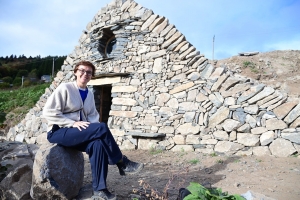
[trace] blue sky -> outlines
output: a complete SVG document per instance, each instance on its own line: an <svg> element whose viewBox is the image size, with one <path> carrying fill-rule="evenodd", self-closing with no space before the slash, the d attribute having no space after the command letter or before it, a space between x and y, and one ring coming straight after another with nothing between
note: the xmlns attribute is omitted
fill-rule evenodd
<svg viewBox="0 0 300 200"><path fill-rule="evenodd" d="M243 0L214 0L210 1L204 0L136 0L136 2L149 9L152 9L155 14L168 18L170 23L174 24L179 31L185 35L187 40L209 59L213 57L213 37L215 34L214 51L214 59L220 59L227 58L236 55L240 52L253 51L266 52L276 50L287 50L289 49L300 50L300 0L253 0L249 1ZM70 54L78 43L78 39L88 23L92 20L96 12L113 0L53 0L49 1L33 0L0 0L1 11L0 14L0 56L20 55L31 56L41 55L43 57L47 56L66 55Z"/></svg>

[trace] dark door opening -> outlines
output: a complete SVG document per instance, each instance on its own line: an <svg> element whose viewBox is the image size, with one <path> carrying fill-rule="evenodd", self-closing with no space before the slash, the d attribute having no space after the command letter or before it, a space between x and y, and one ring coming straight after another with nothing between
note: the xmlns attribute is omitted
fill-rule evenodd
<svg viewBox="0 0 300 200"><path fill-rule="evenodd" d="M111 110L112 100L111 94L112 86L110 85L103 85L99 86L94 86L95 92L95 101L96 107L99 113L99 121L102 122L107 123L109 116L110 108Z"/></svg>

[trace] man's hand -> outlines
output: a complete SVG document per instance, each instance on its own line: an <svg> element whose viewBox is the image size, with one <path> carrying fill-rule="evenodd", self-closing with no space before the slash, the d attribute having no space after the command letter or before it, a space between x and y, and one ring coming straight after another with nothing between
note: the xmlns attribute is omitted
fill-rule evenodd
<svg viewBox="0 0 300 200"><path fill-rule="evenodd" d="M89 126L90 122L80 121L76 122L73 124L73 127L75 127L79 129L81 132L82 129L81 128L85 129Z"/></svg>

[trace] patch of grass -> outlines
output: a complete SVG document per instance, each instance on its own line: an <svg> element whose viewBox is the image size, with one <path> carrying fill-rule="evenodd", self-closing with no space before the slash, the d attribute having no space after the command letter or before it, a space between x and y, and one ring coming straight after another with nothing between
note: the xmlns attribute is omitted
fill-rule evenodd
<svg viewBox="0 0 300 200"><path fill-rule="evenodd" d="M258 72L259 74L259 70L254 67L250 67L250 71L257 74Z"/></svg>
<svg viewBox="0 0 300 200"><path fill-rule="evenodd" d="M218 155L215 153L216 152L210 154L211 157L216 157Z"/></svg>
<svg viewBox="0 0 300 200"><path fill-rule="evenodd" d="M189 163L194 164L198 164L200 161L197 159L193 159L189 161Z"/></svg>
<svg viewBox="0 0 300 200"><path fill-rule="evenodd" d="M251 66L253 66L255 64L249 61L244 61L243 64L244 68Z"/></svg>
<svg viewBox="0 0 300 200"><path fill-rule="evenodd" d="M20 88L12 90L0 90L0 126L5 120L6 119L14 119L16 115L17 116L20 117L25 117L25 115L29 110L31 108L34 106L41 96L41 95L45 93L45 88L49 87L50 83L46 83L44 84L36 85L28 87Z"/></svg>
<svg viewBox="0 0 300 200"><path fill-rule="evenodd" d="M224 161L222 159L218 159L217 161L216 159L216 163L222 164Z"/></svg>
<svg viewBox="0 0 300 200"><path fill-rule="evenodd" d="M163 152L164 151L160 149L156 149L153 147L151 147L149 151L150 154L153 155L159 154Z"/></svg>
<svg viewBox="0 0 300 200"><path fill-rule="evenodd" d="M255 160L258 162L262 162L262 160L260 159Z"/></svg>
<svg viewBox="0 0 300 200"><path fill-rule="evenodd" d="M233 162L238 163L241 161L238 159Z"/></svg>
<svg viewBox="0 0 300 200"><path fill-rule="evenodd" d="M187 154L187 152L185 152L184 148L181 148L180 154L180 158L181 157Z"/></svg>

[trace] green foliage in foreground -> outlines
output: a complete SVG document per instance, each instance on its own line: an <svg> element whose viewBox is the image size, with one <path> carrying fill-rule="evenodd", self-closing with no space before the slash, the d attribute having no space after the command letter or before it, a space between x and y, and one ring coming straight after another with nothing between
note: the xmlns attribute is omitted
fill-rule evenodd
<svg viewBox="0 0 300 200"><path fill-rule="evenodd" d="M186 188L192 193L190 194L183 199L186 200L244 200L246 199L239 195L228 195L228 193L226 192L222 192L222 190L220 188L216 189L208 189L204 187L198 183L194 182L191 182L189 186Z"/></svg>
<svg viewBox="0 0 300 200"><path fill-rule="evenodd" d="M51 84L47 83L43 83L45 84L36 85L12 90L0 90L0 113L2 116L15 111L13 110L18 110L19 113L24 113L26 114L29 110L29 109L33 107L39 99L42 94L44 94L45 90ZM0 121L0 125L4 121L3 116ZM19 109L23 107L25 109Z"/></svg>

